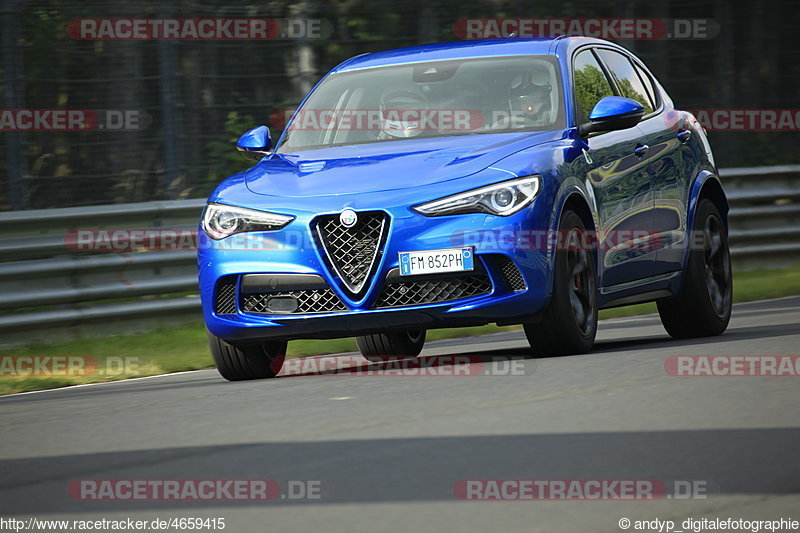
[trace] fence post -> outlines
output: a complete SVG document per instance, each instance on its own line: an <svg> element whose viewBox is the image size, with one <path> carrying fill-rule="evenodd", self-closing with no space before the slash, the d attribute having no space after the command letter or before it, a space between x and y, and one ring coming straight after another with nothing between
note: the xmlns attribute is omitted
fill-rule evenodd
<svg viewBox="0 0 800 533"><path fill-rule="evenodd" d="M157 182L156 188L157 194L167 190L168 186L178 177L179 170L183 168L182 159L182 146L178 138L180 130L180 114L175 111L179 105L179 92L176 86L176 74L177 64L175 50L175 43L162 39L158 43L158 48L160 83L160 99L164 157L164 167L163 182ZM158 14L159 18L173 18L175 13L173 1L161 2Z"/></svg>
<svg viewBox="0 0 800 533"><path fill-rule="evenodd" d="M10 109L19 109L24 107L24 87L21 82L23 75L22 51L18 48L18 9L23 0L4 0L2 11L2 32L3 64L5 91L5 108ZM24 148L24 131L8 131L3 134L6 140L7 190L8 200L11 210L23 209L27 207L27 197L25 189L25 179L27 175Z"/></svg>

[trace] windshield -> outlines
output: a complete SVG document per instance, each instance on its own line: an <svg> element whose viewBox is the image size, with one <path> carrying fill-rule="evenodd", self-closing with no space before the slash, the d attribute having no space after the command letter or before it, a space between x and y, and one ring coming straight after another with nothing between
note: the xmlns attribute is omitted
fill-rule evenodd
<svg viewBox="0 0 800 533"><path fill-rule="evenodd" d="M560 129L564 125L564 109L558 65L553 56L516 56L489 58L423 62L333 74L317 87L302 107L294 115L278 152L284 153L307 149L355 144L472 134Z"/></svg>

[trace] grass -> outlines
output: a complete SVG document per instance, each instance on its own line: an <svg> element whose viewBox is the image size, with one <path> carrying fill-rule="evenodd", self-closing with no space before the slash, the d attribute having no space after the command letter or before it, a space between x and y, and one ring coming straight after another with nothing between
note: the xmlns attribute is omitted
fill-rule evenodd
<svg viewBox="0 0 800 533"><path fill-rule="evenodd" d="M80 356L95 361L98 371L87 375L48 377L26 377L0 376L0 394L60 387L84 383L108 381L133 377L207 368L213 366L208 350L204 328L200 322L141 333L100 337L87 337L49 343L32 343L0 350L0 363L8 364L6 356ZM760 270L736 273L734 277L734 301L738 302L800 294L800 267L786 269ZM298 340L289 343L288 356L299 356L356 351L354 338L327 340ZM432 330L428 332L428 340L436 340L480 335L518 329L519 326L500 327L489 325L479 327ZM655 303L643 304L601 311L600 319L656 313ZM0 365L0 374L5 369Z"/></svg>

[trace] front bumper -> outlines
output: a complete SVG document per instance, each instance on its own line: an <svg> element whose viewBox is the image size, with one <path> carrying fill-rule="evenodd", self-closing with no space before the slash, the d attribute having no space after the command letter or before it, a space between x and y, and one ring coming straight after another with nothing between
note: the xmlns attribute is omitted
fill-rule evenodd
<svg viewBox="0 0 800 533"><path fill-rule="evenodd" d="M282 230L240 234L218 241L201 237L198 255L201 296L205 321L211 333L232 342L256 342L268 339L335 338L406 329L426 329L494 323L521 323L529 320L545 307L550 297L549 253L545 250L519 247L516 240L523 228L548 227L535 203L509 218L478 214L426 218L404 207L384 209L389 225L381 253L377 256L372 274L358 294L350 292L335 272L313 229L317 217L334 213L293 213L297 218ZM476 271L418 277L398 277L398 252L459 247L474 246Z"/></svg>

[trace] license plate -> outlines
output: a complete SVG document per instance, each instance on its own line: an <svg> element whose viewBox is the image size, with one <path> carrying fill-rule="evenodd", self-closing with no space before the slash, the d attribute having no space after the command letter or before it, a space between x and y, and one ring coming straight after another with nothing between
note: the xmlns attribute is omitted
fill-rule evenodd
<svg viewBox="0 0 800 533"><path fill-rule="evenodd" d="M474 270L474 254L471 247L461 248L404 252L399 252L400 274L406 276L422 274L469 271Z"/></svg>

